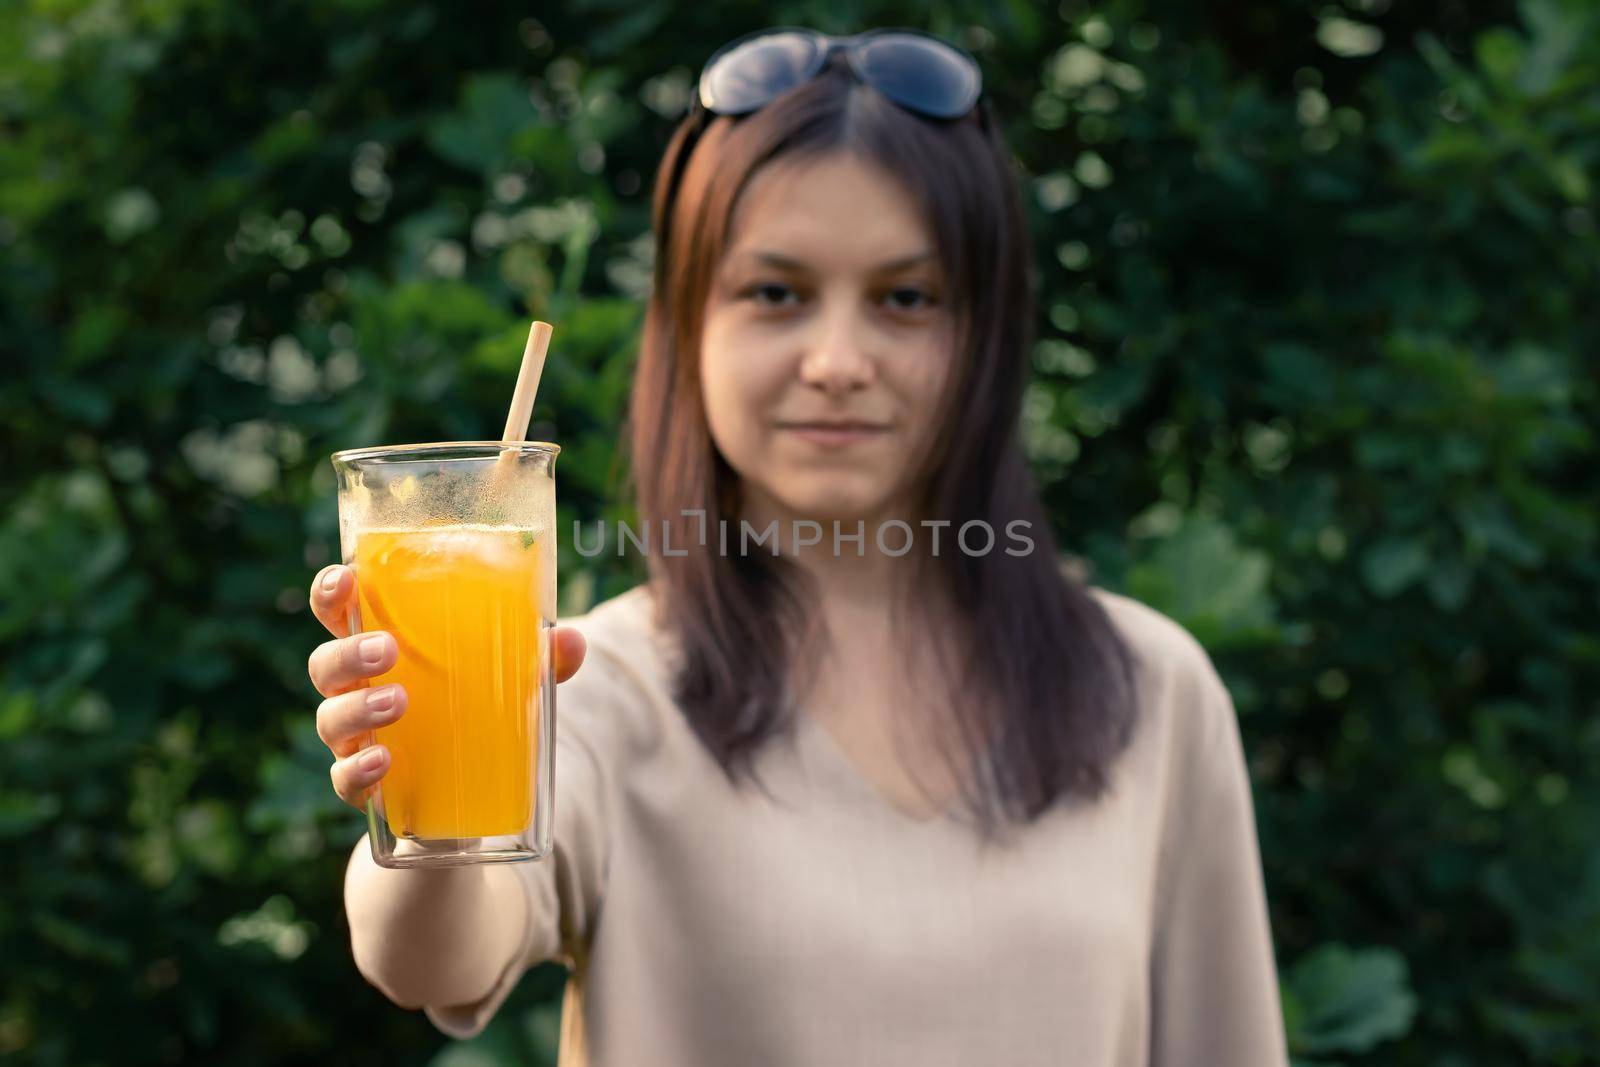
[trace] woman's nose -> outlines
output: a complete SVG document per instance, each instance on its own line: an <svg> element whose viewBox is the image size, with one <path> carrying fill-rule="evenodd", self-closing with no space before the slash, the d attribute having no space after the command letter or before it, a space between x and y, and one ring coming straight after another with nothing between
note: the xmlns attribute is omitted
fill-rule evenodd
<svg viewBox="0 0 1600 1067"><path fill-rule="evenodd" d="M800 379L806 384L830 393L842 393L863 387L871 381L875 371L875 364L869 349L868 326L854 311L844 310L828 314L819 323L819 330L808 342L800 364Z"/></svg>

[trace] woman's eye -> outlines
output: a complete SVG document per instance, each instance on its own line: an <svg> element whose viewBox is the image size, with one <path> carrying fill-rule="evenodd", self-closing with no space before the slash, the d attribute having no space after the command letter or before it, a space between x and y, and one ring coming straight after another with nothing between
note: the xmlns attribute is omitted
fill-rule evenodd
<svg viewBox="0 0 1600 1067"><path fill-rule="evenodd" d="M772 306L780 306L783 302L784 295L794 293L788 286L778 283L765 283L750 287L744 294L747 298L752 299L759 305Z"/></svg>
<svg viewBox="0 0 1600 1067"><path fill-rule="evenodd" d="M893 309L909 312L933 305L933 294L908 285L902 285L896 290L891 290L888 294L888 301Z"/></svg>

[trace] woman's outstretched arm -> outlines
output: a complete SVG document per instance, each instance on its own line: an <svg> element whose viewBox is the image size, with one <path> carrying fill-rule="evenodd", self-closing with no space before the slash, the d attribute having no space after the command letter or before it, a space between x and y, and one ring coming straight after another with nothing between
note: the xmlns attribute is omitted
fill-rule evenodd
<svg viewBox="0 0 1600 1067"><path fill-rule="evenodd" d="M345 876L344 895L354 961L360 973L395 1004L408 1009L471 1004L482 1000L520 961L529 928L529 894L521 876L511 865L485 864L434 870L381 868L373 860L365 834L353 848Z"/></svg>
<svg viewBox="0 0 1600 1067"><path fill-rule="evenodd" d="M400 1007L425 1009L439 1028L463 1036L480 1029L531 962L558 954L565 930L585 929L603 865L604 838L601 762L594 759L596 737L585 738L581 714L567 748L577 748L579 765L557 787L558 834L567 822L566 847L540 864L481 864L440 870L386 869L375 864L366 834L354 845L346 870L344 893L354 961L363 976ZM335 638L314 650L308 666L314 686L327 698L317 712L318 733L338 758L330 771L336 793L358 810L389 768L383 745L361 750L360 741L374 725L396 720L408 710L405 689L397 685L368 690L362 680L387 671L397 653L391 636L380 631L351 635L347 608L356 588L349 567L334 565L318 576L310 593L311 609ZM557 682L572 679L586 656L586 641L578 629L558 626L552 636ZM367 698L384 690L393 696L377 711ZM377 655L366 656L364 642L382 645ZM360 757L373 753L383 757L367 768Z"/></svg>

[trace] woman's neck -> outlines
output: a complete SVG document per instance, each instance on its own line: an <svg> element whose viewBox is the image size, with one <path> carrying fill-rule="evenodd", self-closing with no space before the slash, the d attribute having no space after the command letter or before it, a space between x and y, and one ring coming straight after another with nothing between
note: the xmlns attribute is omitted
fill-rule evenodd
<svg viewBox="0 0 1600 1067"><path fill-rule="evenodd" d="M937 566L930 529L919 524L910 509L881 508L879 514L839 517L840 544L835 552L833 519L793 514L776 506L754 507L748 500L742 518L762 530L776 520L779 533L779 554L792 561L809 579L814 594L824 660L854 670L899 672L911 662L953 655L959 629ZM887 526L881 543L876 534L881 525L898 519L913 532L908 540L904 530ZM945 529L939 551L950 551L951 532ZM820 539L807 521L821 527ZM859 542L852 539L859 528L863 535Z"/></svg>
<svg viewBox="0 0 1600 1067"><path fill-rule="evenodd" d="M882 514L838 518L841 544L836 552L833 540L834 519L811 516L809 521L822 528L821 538L810 544L816 530L804 526L801 538L793 534L808 518L778 509L746 507L743 520L764 529L776 519L780 532L779 552L804 572L814 591L817 629L805 638L821 640L790 661L790 683L801 708L823 719L871 778L902 783L895 789L909 796L928 788L935 794L916 801L933 812L947 810L955 789L943 752L926 745L950 694L942 670L959 657L961 628L934 563L931 532L905 510L882 509ZM875 532L897 518L914 532L906 551L897 555L906 539L886 533L881 545ZM904 760L917 769L915 777L902 782L901 772L886 769ZM844 541L860 530L861 542Z"/></svg>
<svg viewBox="0 0 1600 1067"><path fill-rule="evenodd" d="M741 518L755 530L766 530L776 522L777 553L794 562L812 580L825 608L835 605L886 610L895 596L910 592L907 582L928 555L926 530L918 530L916 522L901 520L910 531L882 525L905 514L886 508L881 514L823 518L792 513L770 502L748 504Z"/></svg>

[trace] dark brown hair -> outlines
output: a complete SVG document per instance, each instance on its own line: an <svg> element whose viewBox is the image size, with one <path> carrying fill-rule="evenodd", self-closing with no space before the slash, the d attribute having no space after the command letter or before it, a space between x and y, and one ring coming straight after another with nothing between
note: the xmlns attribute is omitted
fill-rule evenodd
<svg viewBox="0 0 1600 1067"><path fill-rule="evenodd" d="M834 65L810 82L745 117L689 115L673 133L654 188L655 270L629 412L631 465L641 519L680 546L698 543L702 520L681 513L700 509L713 531L720 516L737 529L738 479L713 443L700 397L699 349L703 312L738 195L758 168L781 157L787 163L845 150L897 177L916 199L934 235L956 321L957 361L946 392L940 429L919 470L925 514L950 521L952 533L973 519L998 530L1023 519L1035 544L1029 555L946 553L908 562L949 595L962 655L942 658L953 707L932 728L953 766L977 769L962 776L965 805L988 831L1031 820L1064 796L1098 797L1107 784L1109 765L1127 743L1136 715L1135 673L1128 648L1081 578L1064 573L1019 442L1018 417L1032 340L1035 295L1029 245L1011 159L984 99L979 110L953 122L927 119L900 108ZM673 630L679 650L675 695L691 726L732 782L750 777L756 749L793 722L788 680L817 625L812 594L792 561L762 551L721 553L691 549L686 556L651 554L650 567L661 623ZM914 629L899 629L908 643L922 639Z"/></svg>

